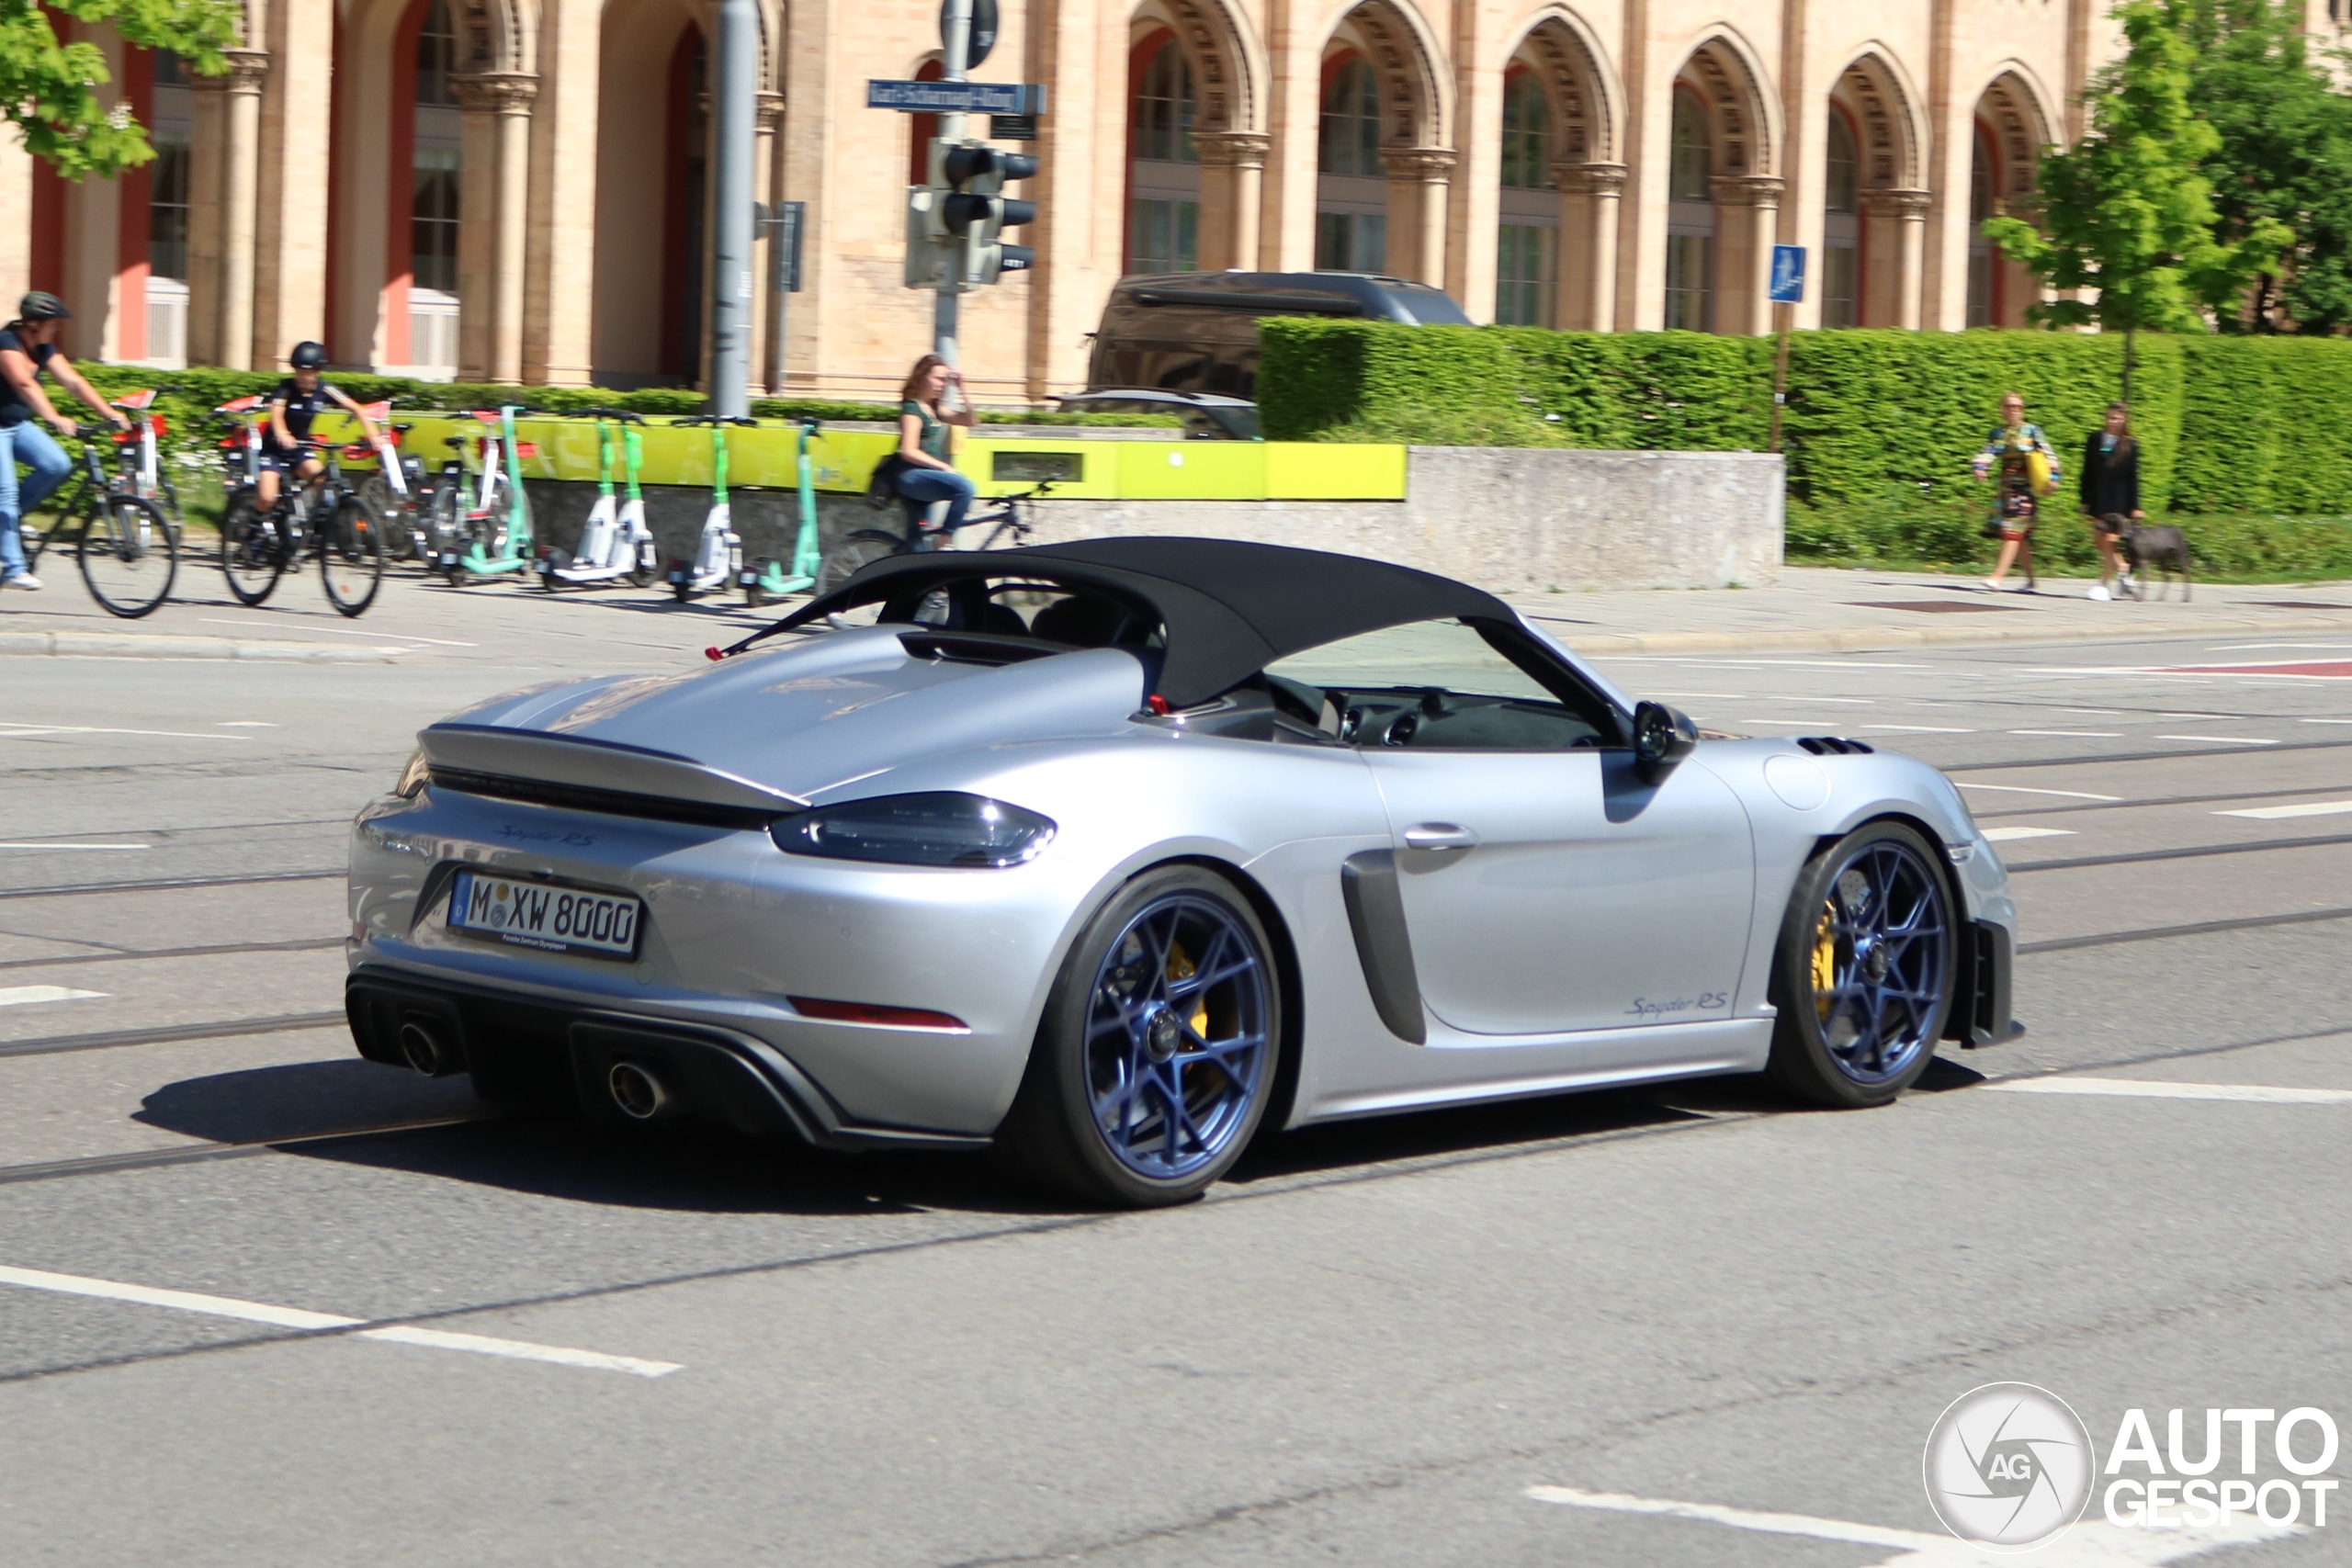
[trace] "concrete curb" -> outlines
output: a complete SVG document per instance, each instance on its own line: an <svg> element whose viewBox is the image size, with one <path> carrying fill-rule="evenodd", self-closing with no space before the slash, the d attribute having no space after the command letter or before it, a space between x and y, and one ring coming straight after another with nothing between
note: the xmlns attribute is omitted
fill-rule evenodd
<svg viewBox="0 0 2352 1568"><path fill-rule="evenodd" d="M1552 633L1581 656L1598 658L1711 653L1769 652L1846 652L1905 649L1913 647L2183 639L2291 632L2352 632L2352 614L2338 615L2236 617L2227 615L2132 626L2120 623L2017 627L1966 626L1640 635L1577 632L1574 628L1552 628Z"/></svg>
<svg viewBox="0 0 2352 1568"><path fill-rule="evenodd" d="M392 647L328 647L299 642L160 634L146 635L37 631L33 632L0 632L0 656L18 656L187 659L335 664L395 662L400 655L414 650Z"/></svg>

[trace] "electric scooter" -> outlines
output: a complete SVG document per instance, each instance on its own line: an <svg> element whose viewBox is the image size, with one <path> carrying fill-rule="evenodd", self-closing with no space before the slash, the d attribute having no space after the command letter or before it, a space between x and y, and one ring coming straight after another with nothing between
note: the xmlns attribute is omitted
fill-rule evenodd
<svg viewBox="0 0 2352 1568"><path fill-rule="evenodd" d="M809 444L821 423L815 417L805 417L799 421L797 464L799 512L799 528L790 575L786 575L780 561L762 557L743 577L747 604L756 608L773 599L813 589L822 562L816 513Z"/></svg>
<svg viewBox="0 0 2352 1568"><path fill-rule="evenodd" d="M498 449L505 475L505 513L503 519L487 516L478 519L474 535L457 551L445 550L441 560L444 571L453 587L471 581L526 571L536 565L522 465L525 457L537 457L536 446L516 440L514 414L530 412L523 404L502 404L495 416L499 431ZM488 476L499 466L489 459L490 442L485 432L483 495L487 498L495 490Z"/></svg>
<svg viewBox="0 0 2352 1568"><path fill-rule="evenodd" d="M741 536L731 528L731 511L728 497L728 447L726 426L732 423L756 428L755 420L708 414L681 418L672 423L676 426L710 425L712 432L714 474L712 501L693 561L672 559L667 578L677 602L686 603L698 593L742 583L747 576L742 568Z"/></svg>
<svg viewBox="0 0 2352 1568"><path fill-rule="evenodd" d="M626 411L598 408L577 412L596 418L599 447L598 496L588 515L576 553L551 548L537 564L541 586L551 592L565 585L582 585L623 580L639 588L650 586L656 570L653 539L647 526L639 479L642 440L630 425L645 423L640 416ZM613 480L614 424L616 421L626 455L627 499L616 502Z"/></svg>

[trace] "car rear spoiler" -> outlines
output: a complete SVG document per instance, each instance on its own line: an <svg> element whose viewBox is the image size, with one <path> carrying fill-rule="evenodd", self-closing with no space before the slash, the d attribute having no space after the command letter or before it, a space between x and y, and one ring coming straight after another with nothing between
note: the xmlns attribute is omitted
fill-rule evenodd
<svg viewBox="0 0 2352 1568"><path fill-rule="evenodd" d="M419 732L418 739L431 766L473 774L528 781L621 795L687 802L729 811L778 815L808 809L808 801L682 756L597 739L483 725L440 724Z"/></svg>

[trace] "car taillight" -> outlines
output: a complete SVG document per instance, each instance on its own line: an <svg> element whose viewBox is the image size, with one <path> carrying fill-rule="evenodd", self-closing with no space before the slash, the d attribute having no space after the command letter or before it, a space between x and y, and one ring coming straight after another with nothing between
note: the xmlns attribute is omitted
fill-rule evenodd
<svg viewBox="0 0 2352 1568"><path fill-rule="evenodd" d="M795 997L786 998L794 1009L806 1016L825 1021L910 1028L965 1031L969 1026L952 1015L929 1010Z"/></svg>

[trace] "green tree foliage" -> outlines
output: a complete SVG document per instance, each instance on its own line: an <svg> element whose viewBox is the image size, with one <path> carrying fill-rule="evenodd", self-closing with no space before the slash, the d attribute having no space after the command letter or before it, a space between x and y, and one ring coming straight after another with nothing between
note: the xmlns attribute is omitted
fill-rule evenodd
<svg viewBox="0 0 2352 1568"><path fill-rule="evenodd" d="M2093 129L2075 148L2046 156L2040 179L2046 202L2041 230L2013 217L1988 220L1984 230L2008 254L2060 292L2096 290L2096 299L2065 299L2030 308L2032 318L2051 325L2099 325L2111 330L2206 331L2205 311L2232 312L2247 280L2272 265L2291 236L2273 217L2256 217L2233 240L2216 237L2217 216L2200 164L2221 149L2220 134L2190 108L2196 51L2181 16L2161 0L2127 0L2114 11L2129 42L2125 56L2098 73L2088 94Z"/></svg>
<svg viewBox="0 0 2352 1568"><path fill-rule="evenodd" d="M48 13L52 12L89 24L107 24L133 46L173 49L200 73L218 73L226 68L221 51L236 44L238 8L232 0L48 0L46 6L30 0L0 0L0 111L17 127L25 148L67 178L110 177L153 158L146 134L122 104L107 109L95 89L109 80L100 48L90 41L59 42Z"/></svg>
<svg viewBox="0 0 2352 1568"><path fill-rule="evenodd" d="M2190 98L2218 135L2219 148L2203 163L2223 242L2243 242L2267 219L2293 232L2278 268L2263 270L2255 279L2252 330L2326 333L2352 322L2352 96L2338 91L2310 58L2301 5L2290 0L2178 0L2196 54ZM2239 324L2233 311L2219 317L2225 332Z"/></svg>

